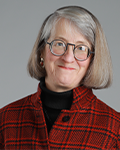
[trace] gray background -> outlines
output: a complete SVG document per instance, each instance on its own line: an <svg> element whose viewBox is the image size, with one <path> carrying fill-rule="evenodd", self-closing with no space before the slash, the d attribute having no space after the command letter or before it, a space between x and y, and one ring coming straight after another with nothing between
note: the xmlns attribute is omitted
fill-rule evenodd
<svg viewBox="0 0 120 150"><path fill-rule="evenodd" d="M120 0L0 0L0 107L6 106L5 105L28 95L32 93L36 92L38 83L38 81L29 77L26 70L27 62L35 41L41 25L43 21L47 16L58 8L62 6L71 5L78 5L86 8L94 14L98 19L102 25L105 32L110 50L111 55L113 64L114 76L113 85L107 89L94 91L98 98L99 98L104 102L116 110L120 112L120 77L119 79L120 73L120 37L119 39L120 33Z"/></svg>

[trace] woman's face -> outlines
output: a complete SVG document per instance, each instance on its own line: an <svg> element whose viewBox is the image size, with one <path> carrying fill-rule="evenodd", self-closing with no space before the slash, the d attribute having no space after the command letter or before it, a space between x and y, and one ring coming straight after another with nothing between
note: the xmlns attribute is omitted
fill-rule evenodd
<svg viewBox="0 0 120 150"><path fill-rule="evenodd" d="M69 45L64 55L60 56L56 56L52 54L49 48L49 44L46 44L45 50L43 55L45 68L47 74L45 78L46 87L51 90L57 92L62 92L70 90L80 85L80 81L82 80L85 75L87 70L90 63L90 56L87 60L83 61L79 61L74 58L73 50L73 46ZM52 30L50 38L49 37L48 42L50 42L56 39L59 39L64 41L67 43L71 43L76 45L83 44L87 45L90 49L91 47L91 45L89 43L81 33L77 31L76 27L68 21L64 20L66 19L62 19L58 21L55 27L55 29Z"/></svg>

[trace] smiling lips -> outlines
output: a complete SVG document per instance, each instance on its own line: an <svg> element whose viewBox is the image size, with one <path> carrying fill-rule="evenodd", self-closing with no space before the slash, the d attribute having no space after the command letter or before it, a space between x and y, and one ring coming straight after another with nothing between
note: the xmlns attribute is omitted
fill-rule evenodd
<svg viewBox="0 0 120 150"><path fill-rule="evenodd" d="M75 70L75 68L68 67L62 66L58 66L61 68L67 70Z"/></svg>

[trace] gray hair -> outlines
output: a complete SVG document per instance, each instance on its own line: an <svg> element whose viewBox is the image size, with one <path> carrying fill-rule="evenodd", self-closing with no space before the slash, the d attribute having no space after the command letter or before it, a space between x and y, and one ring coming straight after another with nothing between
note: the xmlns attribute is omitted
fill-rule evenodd
<svg viewBox="0 0 120 150"><path fill-rule="evenodd" d="M69 7L64 7L57 10L52 14L47 17L43 23L37 38L28 62L28 71L31 77L33 77L39 80L40 80L40 78L46 75L46 74L45 68L43 69L40 64L40 58L41 54L44 50L45 49L46 41L50 38L52 29L54 28L58 20L62 19L63 18L73 23L76 27L85 37L91 45L92 46L92 50L95 51L95 55L90 64L86 74L81 83L85 86L96 89L105 88L110 86L112 82L112 65L110 56L105 36L102 28L99 22L95 16L87 10L81 7L75 6L67 6Z"/></svg>
<svg viewBox="0 0 120 150"><path fill-rule="evenodd" d="M96 33L94 33L96 29L96 25L93 19L89 13L84 9L79 7L72 6L70 7L65 7L57 10L52 14L48 17L43 29L41 36L41 40L44 39L48 40L49 39L52 28L54 28L56 24L56 22L62 18L66 19L72 22L80 31L93 46L94 44L94 34Z"/></svg>

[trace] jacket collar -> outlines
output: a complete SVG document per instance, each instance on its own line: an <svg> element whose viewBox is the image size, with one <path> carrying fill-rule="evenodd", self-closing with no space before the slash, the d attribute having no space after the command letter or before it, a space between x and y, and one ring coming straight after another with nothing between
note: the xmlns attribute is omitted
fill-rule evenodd
<svg viewBox="0 0 120 150"><path fill-rule="evenodd" d="M73 103L71 109L71 110L75 110L88 109L90 108L90 104L96 99L96 96L93 94L92 89L88 88L84 86L78 86L80 87L75 87L77 88L73 89Z"/></svg>
<svg viewBox="0 0 120 150"><path fill-rule="evenodd" d="M97 97L93 94L92 89L86 88L88 87L80 86L78 88L77 86L74 90L73 88L73 102L70 110L72 111L77 110L85 109L89 109L90 105L96 98ZM33 94L32 99L31 98L33 105L37 108L35 109L40 109L40 107L42 108L41 93L40 83L39 82L38 87L37 93Z"/></svg>

